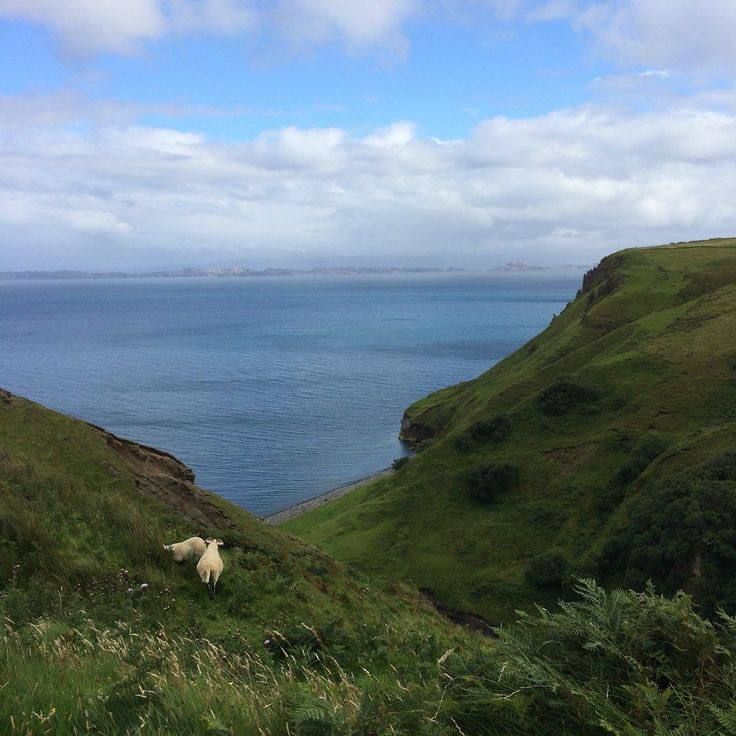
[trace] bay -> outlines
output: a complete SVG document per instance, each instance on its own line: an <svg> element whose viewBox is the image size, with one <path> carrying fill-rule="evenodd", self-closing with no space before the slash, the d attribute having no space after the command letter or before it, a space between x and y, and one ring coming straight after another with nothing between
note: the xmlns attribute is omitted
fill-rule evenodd
<svg viewBox="0 0 736 736"><path fill-rule="evenodd" d="M194 279L144 279L0 282L0 387L102 426L116 434L170 451L195 470L198 483L262 516L375 472L406 452L397 439L402 412L411 402L436 389L477 376L543 329L574 295L583 277L579 270L532 273L465 273Z"/></svg>

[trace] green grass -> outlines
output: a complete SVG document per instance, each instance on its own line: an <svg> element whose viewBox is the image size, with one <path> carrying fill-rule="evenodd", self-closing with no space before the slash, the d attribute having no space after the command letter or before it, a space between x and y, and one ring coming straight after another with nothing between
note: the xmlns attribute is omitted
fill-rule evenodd
<svg viewBox="0 0 736 736"><path fill-rule="evenodd" d="M407 689L428 701L439 698L435 661L450 648L488 648L488 643L442 619L415 590L400 584L374 582L306 543L274 529L247 512L186 482L186 469L164 455L118 442L96 429L18 397L0 396L0 620L5 630L0 642L0 733L39 734L133 733L322 734L355 722L361 709L374 702L381 713L373 721L378 730L390 727L393 711L406 704ZM225 569L213 601L196 575L194 561L177 566L161 545L196 534L222 536ZM423 728L423 709L408 717L417 733L441 733Z"/></svg>
<svg viewBox="0 0 736 736"><path fill-rule="evenodd" d="M568 561L572 574L594 574L610 587L632 580L636 549L626 547L616 565L606 555L646 496L684 472L732 449L736 438L736 239L724 240L622 251L605 259L587 281L586 289L537 337L477 379L434 393L407 409L409 422L433 429L436 438L399 472L285 524L285 528L339 558L375 574L398 578L429 590L445 605L478 613L494 623L511 620L516 609L538 601L552 602L567 589L547 590L529 583L524 571L539 555L560 555ZM468 494L468 477L479 467L510 462L521 470L519 486L486 505L473 501ZM557 416L545 412L539 393L563 377L593 389L595 393ZM660 438L668 449L636 478L621 488L613 488L614 479L640 442L652 434ZM504 412L514 425L508 438L500 442L475 442L470 449L458 450L458 442L476 422L489 420ZM655 581L673 593L680 586L698 595L702 585L695 573L673 580L653 568ZM734 609L736 597L725 590L721 602ZM721 569L730 562L721 558L712 562Z"/></svg>
<svg viewBox="0 0 736 736"><path fill-rule="evenodd" d="M691 736L736 734L736 670L736 620L724 616L716 625L697 616L687 595L666 599L652 593L617 592L608 594L588 580L578 586L576 600L551 611L541 609L502 631L493 646L454 646L438 653L430 632L418 629L398 631L388 624L371 645L392 660L388 671L350 671L326 650L283 648L279 638L267 650L238 635L221 644L193 635L173 635L165 629L144 632L123 622L103 629L88 618L71 627L45 617L19 630L6 621L0 645L0 730L10 736L36 734L81 734L157 736L207 734L214 736L370 736L387 733L408 736L479 735L510 736L590 736L648 734Z"/></svg>
<svg viewBox="0 0 736 736"><path fill-rule="evenodd" d="M118 443L97 430L19 398L0 396L0 733L12 736L169 736L375 736L382 733L403 736L589 734L677 733L686 736L736 733L735 621L727 618L715 625L698 616L686 595L670 599L627 593L606 594L590 582L579 587L578 600L552 612L542 610L488 639L459 628L436 615L415 590L401 584L373 580L303 542L270 527L235 506L191 486L183 468L165 456ZM175 565L160 545L196 531L224 536L225 571L215 599L210 601L191 564ZM393 504L385 478L355 493L367 502ZM358 526L364 533L381 534L399 555L411 551L388 531ZM438 553L431 559L439 574L451 574L454 561ZM151 495L153 479L168 488L167 504ZM721 428L697 442L719 445ZM720 465L709 472L716 483L729 469ZM202 514L220 523L202 530ZM461 552L471 558L478 552L469 546ZM414 459L395 476L408 475ZM336 514L343 499L327 509Z"/></svg>

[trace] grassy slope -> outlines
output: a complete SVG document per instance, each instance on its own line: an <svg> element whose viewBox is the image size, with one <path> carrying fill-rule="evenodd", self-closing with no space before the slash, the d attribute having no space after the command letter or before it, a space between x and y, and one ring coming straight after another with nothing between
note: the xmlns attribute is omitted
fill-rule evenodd
<svg viewBox="0 0 736 736"><path fill-rule="evenodd" d="M515 608L559 595L528 583L523 572L533 556L558 551L578 570L592 571L612 585L622 581L612 572L594 567L605 540L627 524L632 505L652 480L666 478L733 447L736 436L736 239L622 251L603 260L581 293L543 333L477 379L437 392L414 404L406 413L410 422L431 427L438 437L399 472L289 523L285 527L345 561L428 588L446 605L476 612L493 621L509 620ZM481 465L508 461L520 467L520 486L488 506L472 501L466 491L468 475ZM623 502L611 506L604 500L611 481L638 442L654 433L669 446L625 491ZM538 393L563 375L600 390L600 398L558 417L540 411ZM479 443L470 451L459 451L455 440L473 424L507 411L514 423L510 438L500 443Z"/></svg>
<svg viewBox="0 0 736 736"><path fill-rule="evenodd" d="M424 625L440 624L410 589L392 588L389 594L310 545L274 529L237 506L177 478L170 471L187 468L156 450L144 456L144 472L155 481L163 466L163 484L169 484L172 496L189 499L175 507L156 498L141 481L140 468L132 468L127 453L114 450L117 439L83 422L74 420L19 397L0 398L0 580L16 577L19 583L42 570L45 581L89 592L94 585L117 585L119 570L128 569L127 581L119 586L126 601L128 586L147 582L151 587L146 597L150 600L166 589L170 594L164 604L167 614L158 603L153 607L165 620L194 619L209 635L219 635L235 625L260 642L269 630L302 621L312 625L354 617L419 616ZM206 588L197 578L193 563L175 565L161 544L185 538L193 534L218 535L227 541L222 555L227 565L214 604L208 602ZM125 442L125 449L140 447Z"/></svg>
<svg viewBox="0 0 736 736"><path fill-rule="evenodd" d="M121 733L147 720L160 724L140 733L201 733L203 718L225 723L237 733L284 732L299 721L299 712L334 702L335 717L356 719L359 707L382 701L385 681L389 700L401 695L396 676L421 690L427 670L435 680L436 659L448 649L481 640L436 616L418 594L400 585L376 585L315 548L269 526L235 506L192 485L188 469L166 454L122 441L98 429L0 391L0 620L5 622L5 635L0 639L0 731L13 733L87 733L85 711L100 733ZM193 562L177 566L161 545L199 533L223 536L225 569L214 602L196 575ZM194 682L203 670L220 683L211 693L197 694ZM157 698L144 713L139 687L156 689ZM56 714L47 723L37 719L54 709ZM391 722L390 707L377 723ZM234 677L240 689L230 690Z"/></svg>

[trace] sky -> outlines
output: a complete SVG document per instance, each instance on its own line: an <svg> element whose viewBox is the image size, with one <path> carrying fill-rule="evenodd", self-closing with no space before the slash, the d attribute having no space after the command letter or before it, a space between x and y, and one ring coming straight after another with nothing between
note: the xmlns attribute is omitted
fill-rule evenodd
<svg viewBox="0 0 736 736"><path fill-rule="evenodd" d="M422 266L489 268L514 259L539 264L589 264L622 247L736 235L736 0L299 0L0 0L0 270L46 269L143 270L189 266Z"/></svg>

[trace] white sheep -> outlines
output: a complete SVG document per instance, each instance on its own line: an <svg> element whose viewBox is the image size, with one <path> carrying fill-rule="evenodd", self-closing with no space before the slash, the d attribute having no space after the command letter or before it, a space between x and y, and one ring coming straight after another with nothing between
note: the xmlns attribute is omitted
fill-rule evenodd
<svg viewBox="0 0 736 736"><path fill-rule="evenodd" d="M205 551L198 563L196 568L201 581L207 585L210 598L214 598L216 585L223 568L223 562L220 556L218 548L224 544L221 539L208 539L206 541L207 546Z"/></svg>
<svg viewBox="0 0 736 736"><path fill-rule="evenodd" d="M205 541L200 537L192 537L182 542L170 544L164 544L163 548L168 551L172 551L174 561L178 563L182 562L194 556L200 559L206 549Z"/></svg>

